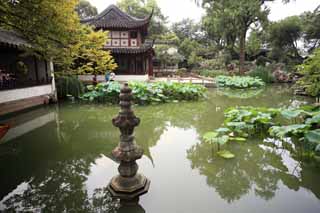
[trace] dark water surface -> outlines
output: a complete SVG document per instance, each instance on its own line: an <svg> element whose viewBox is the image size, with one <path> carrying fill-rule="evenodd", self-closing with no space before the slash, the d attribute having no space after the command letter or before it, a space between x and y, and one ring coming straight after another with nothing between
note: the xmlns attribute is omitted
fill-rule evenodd
<svg viewBox="0 0 320 213"><path fill-rule="evenodd" d="M211 146L201 143L201 136L206 132L220 127L223 121L223 112L227 107L244 105L277 107L297 105L308 99L293 97L286 85L269 87L264 90L244 94L227 91L209 90L208 100L199 102L187 102L134 108L136 115L141 118L141 124L136 130L136 142L145 149L145 156L139 161L140 171L152 181L149 193L141 197L139 206L133 206L126 209L118 210L119 203L111 200L105 189L111 177L117 174L117 163L112 159L111 152L119 140L119 131L111 125L111 119L118 114L118 107L95 105L63 104L56 106L40 108L0 121L0 123L8 122L13 126L0 143L0 211L7 212L21 211L40 212L122 212L175 213L255 213L320 213L320 168L312 163L302 162L284 148L275 148L272 143L255 138L244 144L228 144L228 149L237 155L233 160L226 160L212 156ZM240 94L242 99L237 98Z"/></svg>

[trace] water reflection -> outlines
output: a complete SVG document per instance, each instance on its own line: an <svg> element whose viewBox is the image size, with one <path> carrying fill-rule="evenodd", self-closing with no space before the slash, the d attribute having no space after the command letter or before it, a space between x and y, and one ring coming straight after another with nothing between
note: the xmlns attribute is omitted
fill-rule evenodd
<svg viewBox="0 0 320 213"><path fill-rule="evenodd" d="M229 202L233 202L252 191L254 191L255 195L265 200L269 200L273 198L278 189L278 185L280 181L290 189L298 191L300 187L309 188L319 199L320 193L320 187L314 182L307 182L310 184L305 186L306 178L312 178L319 177L320 173L316 165L309 165L307 169L303 163L292 158L289 152L282 147L276 147L269 143L262 143L258 144L263 139L252 141L247 144L231 144L227 149L236 154L236 158L228 161L213 155L211 145L206 143L199 143L191 147L187 152L187 157L191 162L191 168L199 170L201 175L206 175L207 184L215 189L223 199ZM295 170L290 172L290 162ZM295 173L297 167L301 172ZM306 173L313 176L306 177Z"/></svg>
<svg viewBox="0 0 320 213"><path fill-rule="evenodd" d="M44 109L15 117L16 127L9 131L10 138L0 145L0 210L15 211L20 210L31 211L38 209L49 212L145 212L142 206L121 206L118 202L111 199L105 188L111 177L117 173L117 164L112 160L111 151L117 144L119 140L119 131L112 126L111 120L118 112L118 107L106 107L102 105L90 105L64 104L59 107ZM208 95L208 100L200 102L187 102L135 108L135 114L143 120L136 130L136 141L145 151L147 162L155 167L149 168L143 160L141 171L151 174L166 174L168 168L161 166L157 167L157 163L168 156L164 153L160 154L152 151L153 147L158 147L162 136L171 129L180 128L175 133L175 139L170 147L176 151L184 154L188 149L186 157L181 154L181 162L174 162L178 168L186 165L186 169L200 171L200 177L205 177L209 191L216 191L221 198L231 203L236 201L252 191L260 198L264 200L269 200L276 196L280 181L295 192L302 187L308 189L320 199L320 188L316 185L319 175L319 169L308 163L304 164L292 158L287 151L285 155L268 144L260 144L256 141L246 144L232 145L229 149L237 155L236 159L228 161L212 157L211 147L205 144L200 143L197 137L212 129L219 127L223 121L223 110L231 106L240 105L267 106L277 107L296 103L296 98L291 98L284 87L280 86L265 89L261 94L247 99L241 99L223 96L216 90L212 90ZM298 172L292 173L288 162L298 165ZM190 184L199 185L199 179L190 178ZM191 130L195 133L193 138L186 138L187 133ZM165 197L165 193L160 190L159 198ZM183 146L187 139L191 146Z"/></svg>

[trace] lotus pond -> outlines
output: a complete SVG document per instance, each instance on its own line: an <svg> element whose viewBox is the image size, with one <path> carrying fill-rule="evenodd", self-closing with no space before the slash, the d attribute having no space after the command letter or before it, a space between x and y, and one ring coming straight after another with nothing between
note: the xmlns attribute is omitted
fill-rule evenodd
<svg viewBox="0 0 320 213"><path fill-rule="evenodd" d="M278 107L298 106L311 100L293 96L288 85L274 85L256 92L242 93L238 95L229 90L208 90L208 100L193 102L184 102L135 107L135 114L141 118L141 124L136 129L136 142L146 150L143 158L137 161L141 172L151 180L151 186L149 192L140 198L140 205L121 208L117 201L111 199L105 188L112 177L118 173L117 168L118 164L112 159L111 152L119 140L119 131L111 125L111 120L119 111L119 107L94 104L63 103L57 106L39 108L10 117L1 118L0 123L9 123L12 127L0 141L0 212L104 212L193 213L210 213L214 212L225 213L264 213L276 212L283 213L320 213L320 162L302 160L298 155L292 155L290 146L285 146L282 142L260 137L250 138L247 142L227 144L227 149L236 155L231 159L225 159L212 155L212 145L203 142L202 136L207 132L220 127L224 121L224 110L233 106Z"/></svg>

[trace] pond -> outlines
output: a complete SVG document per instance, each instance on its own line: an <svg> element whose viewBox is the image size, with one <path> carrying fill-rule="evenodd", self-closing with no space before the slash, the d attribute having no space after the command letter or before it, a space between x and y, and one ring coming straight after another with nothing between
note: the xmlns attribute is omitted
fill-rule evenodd
<svg viewBox="0 0 320 213"><path fill-rule="evenodd" d="M255 138L246 143L227 145L229 150L236 154L235 159L227 160L212 155L211 146L201 142L202 135L206 132L220 127L223 121L223 111L230 106L240 106L244 105L276 107L297 105L310 100L299 97L293 97L290 88L286 85L274 85L263 90L244 94L227 91L209 90L207 100L198 102L186 102L149 106L135 107L135 114L143 121L136 129L136 141L145 151L143 158L138 160L139 170L151 180L151 186L149 192L140 198L140 206L132 206L120 212L176 213L200 213L215 212L224 213L271 212L292 213L297 212L320 213L320 167L310 162L302 162L285 148L278 148L266 140ZM111 200L105 189L113 175L118 174L117 165L110 153L119 141L119 132L111 123L111 119L117 115L119 108L115 106L91 105L72 103L65 103L58 106L38 108L28 112L17 114L13 117L3 118L0 123L8 122L13 126L0 142L0 211L75 212L118 212L119 203Z"/></svg>

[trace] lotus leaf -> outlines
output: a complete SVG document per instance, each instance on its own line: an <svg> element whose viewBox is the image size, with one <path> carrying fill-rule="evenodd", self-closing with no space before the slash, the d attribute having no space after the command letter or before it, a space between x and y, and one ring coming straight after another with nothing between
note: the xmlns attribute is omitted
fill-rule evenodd
<svg viewBox="0 0 320 213"><path fill-rule="evenodd" d="M227 159L231 159L235 157L235 155L229 151L227 150L222 150L216 153L218 154L218 155L223 158Z"/></svg>

